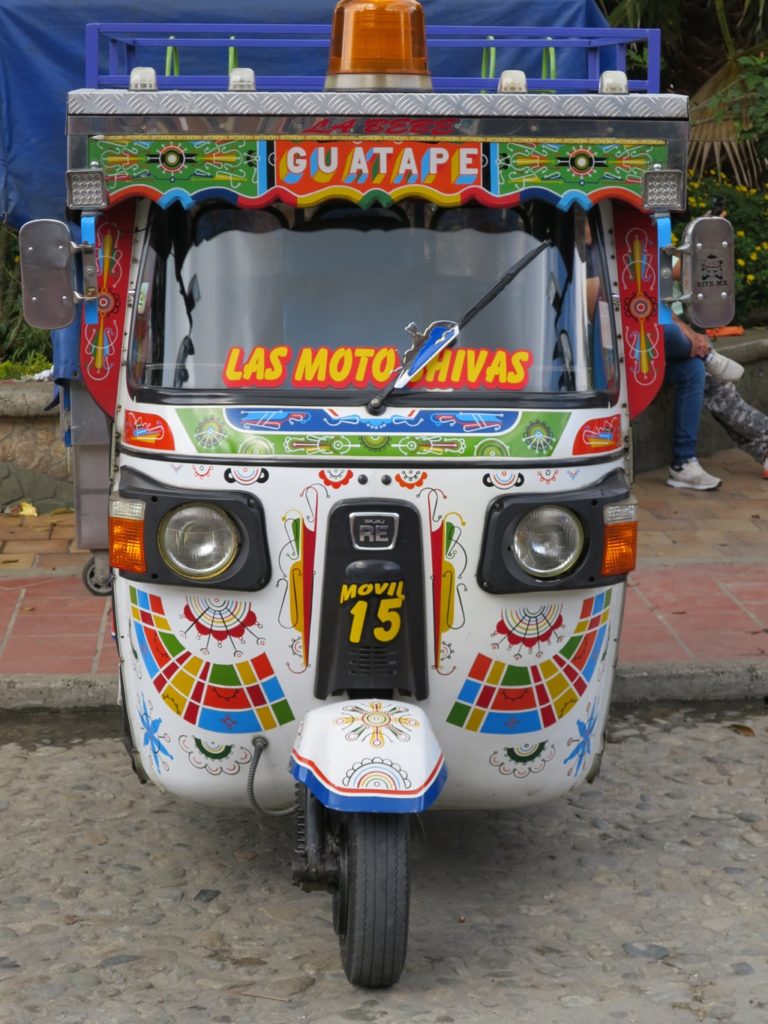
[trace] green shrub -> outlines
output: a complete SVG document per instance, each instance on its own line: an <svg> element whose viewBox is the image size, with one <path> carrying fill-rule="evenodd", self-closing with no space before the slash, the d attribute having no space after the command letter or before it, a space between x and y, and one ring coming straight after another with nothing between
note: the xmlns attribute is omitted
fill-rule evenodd
<svg viewBox="0 0 768 1024"><path fill-rule="evenodd" d="M47 355L40 353L32 355L24 361L17 361L7 360L0 363L0 380L17 379L28 377L47 369L51 367L51 360Z"/></svg>
<svg viewBox="0 0 768 1024"><path fill-rule="evenodd" d="M751 141L754 145L760 160L764 161L768 156L768 62L762 45L758 52L747 53L738 57L735 62L738 71L735 77L709 101L709 107L717 121L729 120L737 127L739 141Z"/></svg>
<svg viewBox="0 0 768 1024"><path fill-rule="evenodd" d="M768 193L768 186L760 190L734 184L725 176L711 171L700 180L689 176L688 187L688 217L681 219L674 224L675 237L679 240L688 218L704 215L708 212L714 197L721 197L725 202L728 218L733 225L735 237L736 277L736 323L763 309L768 323Z"/></svg>

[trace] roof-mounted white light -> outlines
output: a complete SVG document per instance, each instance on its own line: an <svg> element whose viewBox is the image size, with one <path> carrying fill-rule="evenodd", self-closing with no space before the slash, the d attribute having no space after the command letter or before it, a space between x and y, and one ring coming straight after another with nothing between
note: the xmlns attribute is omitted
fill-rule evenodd
<svg viewBox="0 0 768 1024"><path fill-rule="evenodd" d="M502 72L499 79L498 88L498 93L523 93L527 92L527 78L524 71L515 69L510 69Z"/></svg>
<svg viewBox="0 0 768 1024"><path fill-rule="evenodd" d="M599 86L598 91L602 94L624 94L628 93L628 82L626 73L618 70L606 70L601 73L599 81Z"/></svg>
<svg viewBox="0 0 768 1024"><path fill-rule="evenodd" d="M130 71L129 86L129 90L134 91L157 91L157 77L155 69L150 67L135 67Z"/></svg>
<svg viewBox="0 0 768 1024"><path fill-rule="evenodd" d="M232 69L229 73L229 91L255 91L256 86L255 81L255 74L253 68L242 67L238 67Z"/></svg>

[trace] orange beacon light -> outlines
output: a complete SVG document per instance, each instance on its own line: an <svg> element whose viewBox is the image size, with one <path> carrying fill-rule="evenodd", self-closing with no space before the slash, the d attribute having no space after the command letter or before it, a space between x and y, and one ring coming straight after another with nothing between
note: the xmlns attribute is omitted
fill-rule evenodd
<svg viewBox="0 0 768 1024"><path fill-rule="evenodd" d="M425 24L423 10L417 0L340 0L334 11L329 63L325 86L329 90L373 90L412 91L431 90L432 84L428 67Z"/></svg>

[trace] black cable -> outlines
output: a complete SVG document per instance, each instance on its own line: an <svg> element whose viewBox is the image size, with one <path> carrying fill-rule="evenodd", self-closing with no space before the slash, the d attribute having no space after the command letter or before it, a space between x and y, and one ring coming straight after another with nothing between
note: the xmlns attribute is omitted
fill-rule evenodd
<svg viewBox="0 0 768 1024"><path fill-rule="evenodd" d="M248 795L249 801L254 810L259 814L266 817L280 817L285 816L294 812L294 804L287 808L279 809L270 809L262 807L256 799L253 789L253 784L257 768L261 757L269 742L263 736L257 736L253 738L254 755L249 769L248 780Z"/></svg>

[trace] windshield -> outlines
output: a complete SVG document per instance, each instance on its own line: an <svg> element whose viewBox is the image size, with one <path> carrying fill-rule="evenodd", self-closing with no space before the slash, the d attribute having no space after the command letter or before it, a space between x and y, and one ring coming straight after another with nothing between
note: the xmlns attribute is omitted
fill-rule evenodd
<svg viewBox="0 0 768 1024"><path fill-rule="evenodd" d="M436 321L463 325L390 400L399 402L449 394L493 400L517 391L547 395L615 388L617 376L615 349L607 315L595 316L589 300L601 261L590 257L588 222L580 208L565 212L543 202L498 209L478 206L443 208L418 200L366 210L341 201L307 209L283 207L252 211L223 205L153 212L138 290L129 375L134 389L235 390L304 391L306 399L364 402L393 384L409 351Z"/></svg>

